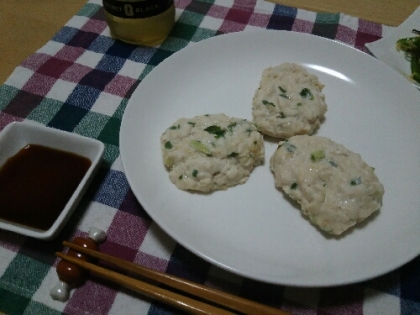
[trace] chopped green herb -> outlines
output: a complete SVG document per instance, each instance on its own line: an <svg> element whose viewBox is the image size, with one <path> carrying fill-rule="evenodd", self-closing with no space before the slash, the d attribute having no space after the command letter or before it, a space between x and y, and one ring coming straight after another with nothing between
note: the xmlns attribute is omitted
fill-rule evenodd
<svg viewBox="0 0 420 315"><path fill-rule="evenodd" d="M399 39L396 44L397 51L403 51L405 55L406 60L410 61L411 74L410 78L419 83L420 83L420 32L413 28L412 32L418 36L412 37Z"/></svg>
<svg viewBox="0 0 420 315"><path fill-rule="evenodd" d="M292 184L290 188L293 190L295 190L297 187L298 186L296 182Z"/></svg>
<svg viewBox="0 0 420 315"><path fill-rule="evenodd" d="M238 153L237 152L234 152L230 153L227 157L229 158L238 156Z"/></svg>
<svg viewBox="0 0 420 315"><path fill-rule="evenodd" d="M313 162L317 162L323 159L324 157L325 159L325 155L323 151L322 150L318 150L312 153L311 154L311 159Z"/></svg>
<svg viewBox="0 0 420 315"><path fill-rule="evenodd" d="M228 127L227 127L230 132L233 132L233 128L236 127L237 123L235 122L236 123L229 124Z"/></svg>
<svg viewBox="0 0 420 315"><path fill-rule="evenodd" d="M306 99L313 100L314 98L313 94L311 93L310 89L306 88L303 88L299 94L304 98Z"/></svg>
<svg viewBox="0 0 420 315"><path fill-rule="evenodd" d="M363 182L362 181L361 177L357 177L357 178L350 181L350 185L353 186L359 185Z"/></svg>
<svg viewBox="0 0 420 315"><path fill-rule="evenodd" d="M375 191L374 193L369 196L371 196L375 199L379 199L380 200L382 195L379 191Z"/></svg>
<svg viewBox="0 0 420 315"><path fill-rule="evenodd" d="M287 142L285 142L285 149L289 152L294 152L296 150L296 146L294 146L294 145Z"/></svg>
<svg viewBox="0 0 420 315"><path fill-rule="evenodd" d="M337 167L338 166L336 162L332 161L329 161L330 165L334 167Z"/></svg>
<svg viewBox="0 0 420 315"><path fill-rule="evenodd" d="M282 112L279 113L281 114L276 117L279 118L285 118L286 117L284 113Z"/></svg>
<svg viewBox="0 0 420 315"><path fill-rule="evenodd" d="M300 101L298 104L297 102L297 105L298 107L303 105L302 104Z"/></svg>
<svg viewBox="0 0 420 315"><path fill-rule="evenodd" d="M180 129L180 124L179 124L175 126L171 126L170 128L171 130Z"/></svg>
<svg viewBox="0 0 420 315"><path fill-rule="evenodd" d="M226 130L221 128L220 126L219 126L214 125L210 126L205 129L204 130L214 135L215 138L217 139L221 137L224 137Z"/></svg>
<svg viewBox="0 0 420 315"><path fill-rule="evenodd" d="M198 171L199 170L194 170L193 169L192 174L193 177L197 177Z"/></svg>
<svg viewBox="0 0 420 315"><path fill-rule="evenodd" d="M286 93L287 93L287 90L286 90L280 86L278 86L278 87L281 92L280 96L286 99L290 99L290 95L289 97Z"/></svg>
<svg viewBox="0 0 420 315"><path fill-rule="evenodd" d="M255 146L257 143L257 141L252 142L254 143Z"/></svg>
<svg viewBox="0 0 420 315"><path fill-rule="evenodd" d="M188 124L192 125L192 127L195 127L196 123L192 122L188 122Z"/></svg>
<svg viewBox="0 0 420 315"><path fill-rule="evenodd" d="M171 149L173 146L171 142L169 141L167 141L164 145L165 148L167 149Z"/></svg>
<svg viewBox="0 0 420 315"><path fill-rule="evenodd" d="M263 105L269 106L268 105L275 107L275 104L266 100L262 100Z"/></svg>
<svg viewBox="0 0 420 315"><path fill-rule="evenodd" d="M279 90L283 93L287 93L287 90L286 90L280 86L278 86Z"/></svg>
<svg viewBox="0 0 420 315"><path fill-rule="evenodd" d="M183 179L183 175L179 175L178 179L181 180Z"/></svg>
<svg viewBox="0 0 420 315"><path fill-rule="evenodd" d="M211 150L204 144L201 141L197 140L191 140L190 143L189 143L192 148L203 153L207 155L211 155Z"/></svg>

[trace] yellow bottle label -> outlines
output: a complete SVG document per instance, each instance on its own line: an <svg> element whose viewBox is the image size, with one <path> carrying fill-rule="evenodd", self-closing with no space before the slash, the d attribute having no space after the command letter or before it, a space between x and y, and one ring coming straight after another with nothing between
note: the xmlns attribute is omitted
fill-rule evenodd
<svg viewBox="0 0 420 315"><path fill-rule="evenodd" d="M152 17L164 12L170 8L174 1L172 0L133 0L129 1L113 0L103 0L103 5L106 12L114 16L122 18L133 19L145 18Z"/></svg>

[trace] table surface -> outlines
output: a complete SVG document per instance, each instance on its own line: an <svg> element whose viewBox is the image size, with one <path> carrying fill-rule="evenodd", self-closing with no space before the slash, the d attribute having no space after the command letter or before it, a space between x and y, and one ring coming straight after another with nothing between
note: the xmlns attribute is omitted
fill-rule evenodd
<svg viewBox="0 0 420 315"><path fill-rule="evenodd" d="M18 65L29 55L34 52L47 42L86 2L86 0L76 0L70 1L58 0L38 0L35 7L33 1L27 0L16 1L0 0L0 28L2 32L2 39L0 43L0 83L4 82L14 69ZM420 0L357 0L353 1L341 0L271 0L271 2L319 12L343 13L371 21L392 26L397 26L409 16L420 4Z"/></svg>
<svg viewBox="0 0 420 315"><path fill-rule="evenodd" d="M51 241L41 241L0 229L0 311L9 315L32 314L98 314L103 315L126 314L181 314L173 310L96 278L89 279L74 291L67 304L51 299L49 292L57 282L55 251L63 251L62 241L86 236L90 226L106 230L107 240L99 246L101 251L169 274L175 275L300 315L323 315L340 314L365 315L388 314L420 314L420 256L387 274L355 284L322 288L313 288L276 285L246 278L221 269L193 254L161 230L137 201L128 183L120 156L119 133L126 106L136 88L149 73L164 60L181 49L220 34L261 29L286 30L316 35L338 41L367 53L365 44L377 41L388 34L420 4L420 0L401 0L396 4L389 0L360 0L358 5L353 1L314 0L310 1L265 0L176 0L177 18L173 31L159 47L133 46L112 39L105 18L101 0L57 0L17 1L1 0L0 25L3 36L0 45L0 80L6 84L0 85L0 130L13 121L29 121L96 139L105 144L105 151L100 168L84 197L59 235ZM399 109L405 104L397 103Z"/></svg>

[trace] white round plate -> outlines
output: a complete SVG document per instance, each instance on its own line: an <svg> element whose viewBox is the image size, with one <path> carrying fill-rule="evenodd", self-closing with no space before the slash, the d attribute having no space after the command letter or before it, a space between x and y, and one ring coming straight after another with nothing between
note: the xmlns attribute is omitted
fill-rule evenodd
<svg viewBox="0 0 420 315"><path fill-rule="evenodd" d="M188 249L211 263L234 273L257 280L277 284L303 286L327 286L353 283L380 275L399 267L420 253L420 113L420 94L414 87L390 67L370 56L338 42L311 35L285 31L260 30L221 35L189 46L167 58L146 77L131 97L123 118L120 134L120 146L123 166L129 183L136 197L154 221L173 238ZM339 238L325 236L309 223L275 186L269 167L269 159L277 147L277 142L265 141L266 163L254 170L245 184L206 195L180 191L170 181L162 160L159 137L177 118L222 112L230 116L252 119L251 104L254 92L258 86L263 69L283 63L294 62L304 65L325 84L324 92L328 106L327 118L316 134L328 137L362 156L367 163L372 166L385 188L383 207L378 214Z"/></svg>

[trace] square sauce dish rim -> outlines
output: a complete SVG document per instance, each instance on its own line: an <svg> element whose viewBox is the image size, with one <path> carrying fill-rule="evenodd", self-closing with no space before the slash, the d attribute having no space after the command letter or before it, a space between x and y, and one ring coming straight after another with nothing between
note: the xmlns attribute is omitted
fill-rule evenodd
<svg viewBox="0 0 420 315"><path fill-rule="evenodd" d="M65 225L79 203L91 182L99 167L104 151L105 146L101 141L73 133L49 127L30 121L24 121L20 122L13 122L7 125L0 133L0 169L8 159L14 156L22 149L28 145L39 145L59 150L76 154L89 159L91 164L67 203L54 222L47 230L40 230L4 220L0 219L0 229L6 230L27 236L43 240L51 240L58 234Z"/></svg>

